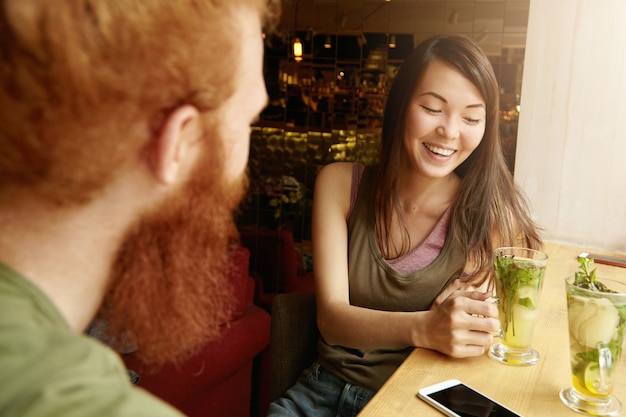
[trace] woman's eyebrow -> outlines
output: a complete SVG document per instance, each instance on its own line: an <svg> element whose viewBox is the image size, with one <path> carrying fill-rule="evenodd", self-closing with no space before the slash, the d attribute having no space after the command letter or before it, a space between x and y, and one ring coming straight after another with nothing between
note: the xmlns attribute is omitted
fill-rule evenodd
<svg viewBox="0 0 626 417"><path fill-rule="evenodd" d="M431 91L427 91L419 95L418 97L420 97L428 95L432 96L444 102L445 103L447 103L447 100L443 97L440 95L436 93Z"/></svg>
<svg viewBox="0 0 626 417"><path fill-rule="evenodd" d="M442 96L432 91L428 91L419 95L418 97L420 97L428 95L432 96L439 100L440 100L445 103L449 102ZM467 108L485 108L485 105L482 103L475 103L477 104L472 104L465 107Z"/></svg>

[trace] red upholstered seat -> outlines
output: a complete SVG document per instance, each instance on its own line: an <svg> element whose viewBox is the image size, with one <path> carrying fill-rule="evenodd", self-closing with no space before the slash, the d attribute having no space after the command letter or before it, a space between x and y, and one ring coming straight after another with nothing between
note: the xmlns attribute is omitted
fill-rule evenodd
<svg viewBox="0 0 626 417"><path fill-rule="evenodd" d="M273 297L277 294L299 292L314 292L313 272L304 272L302 257L296 249L292 231L288 229L271 230L257 229L240 229L241 245L248 248L251 254L250 263L250 272L256 282L256 303L270 310Z"/></svg>

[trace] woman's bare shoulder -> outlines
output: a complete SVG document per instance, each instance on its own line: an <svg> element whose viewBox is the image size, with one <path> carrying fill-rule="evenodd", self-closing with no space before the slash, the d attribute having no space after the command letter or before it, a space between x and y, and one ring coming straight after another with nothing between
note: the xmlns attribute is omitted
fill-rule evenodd
<svg viewBox="0 0 626 417"><path fill-rule="evenodd" d="M353 168L354 163L346 162L334 162L323 167L318 174L316 182L321 183L326 186L333 184L333 188L337 187L343 189L347 186L349 190L351 184Z"/></svg>
<svg viewBox="0 0 626 417"><path fill-rule="evenodd" d="M320 175L322 172L333 173L330 175L335 175L339 174L346 175L351 175L355 163L349 162L334 162L324 166L320 171Z"/></svg>
<svg viewBox="0 0 626 417"><path fill-rule="evenodd" d="M324 166L317 175L314 192L314 204L327 211L331 207L339 207L342 213L347 213L349 206L352 181L352 175L353 163L340 162L336 162Z"/></svg>

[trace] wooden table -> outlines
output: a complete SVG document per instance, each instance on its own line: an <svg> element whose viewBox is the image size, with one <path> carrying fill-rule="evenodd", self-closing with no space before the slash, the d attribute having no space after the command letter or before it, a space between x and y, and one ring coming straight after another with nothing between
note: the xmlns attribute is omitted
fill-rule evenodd
<svg viewBox="0 0 626 417"><path fill-rule="evenodd" d="M563 405L559 397L560 390L571 385L567 315L564 279L572 275L578 269L577 254L583 251L625 257L619 254L546 242L543 250L549 257L540 303L540 320L536 327L532 346L540 353L541 359L537 365L521 367L502 364L488 357L486 353L478 358L454 359L429 349L416 348L361 412L358 417L381 416L389 417L400 416L439 417L443 415L416 396L417 389L449 379L458 379L527 417L540 416L581 416ZM620 362L614 393L621 401L625 409L621 414L626 415L626 352ZM626 282L626 269L597 264L598 276Z"/></svg>

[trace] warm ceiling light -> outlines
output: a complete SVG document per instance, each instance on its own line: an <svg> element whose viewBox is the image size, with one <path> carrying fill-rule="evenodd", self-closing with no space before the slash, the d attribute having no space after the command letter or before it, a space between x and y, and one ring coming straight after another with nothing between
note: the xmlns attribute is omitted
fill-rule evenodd
<svg viewBox="0 0 626 417"><path fill-rule="evenodd" d="M294 56L296 61L301 61L302 59L303 52L302 48L302 44L299 38L296 38L293 45L293 50Z"/></svg>
<svg viewBox="0 0 626 417"><path fill-rule="evenodd" d="M389 43L388 45L390 49L396 48L396 36L392 34L390 37Z"/></svg>
<svg viewBox="0 0 626 417"><path fill-rule="evenodd" d="M327 36L324 44L324 48L328 49L332 48L331 39L331 37L329 36Z"/></svg>

